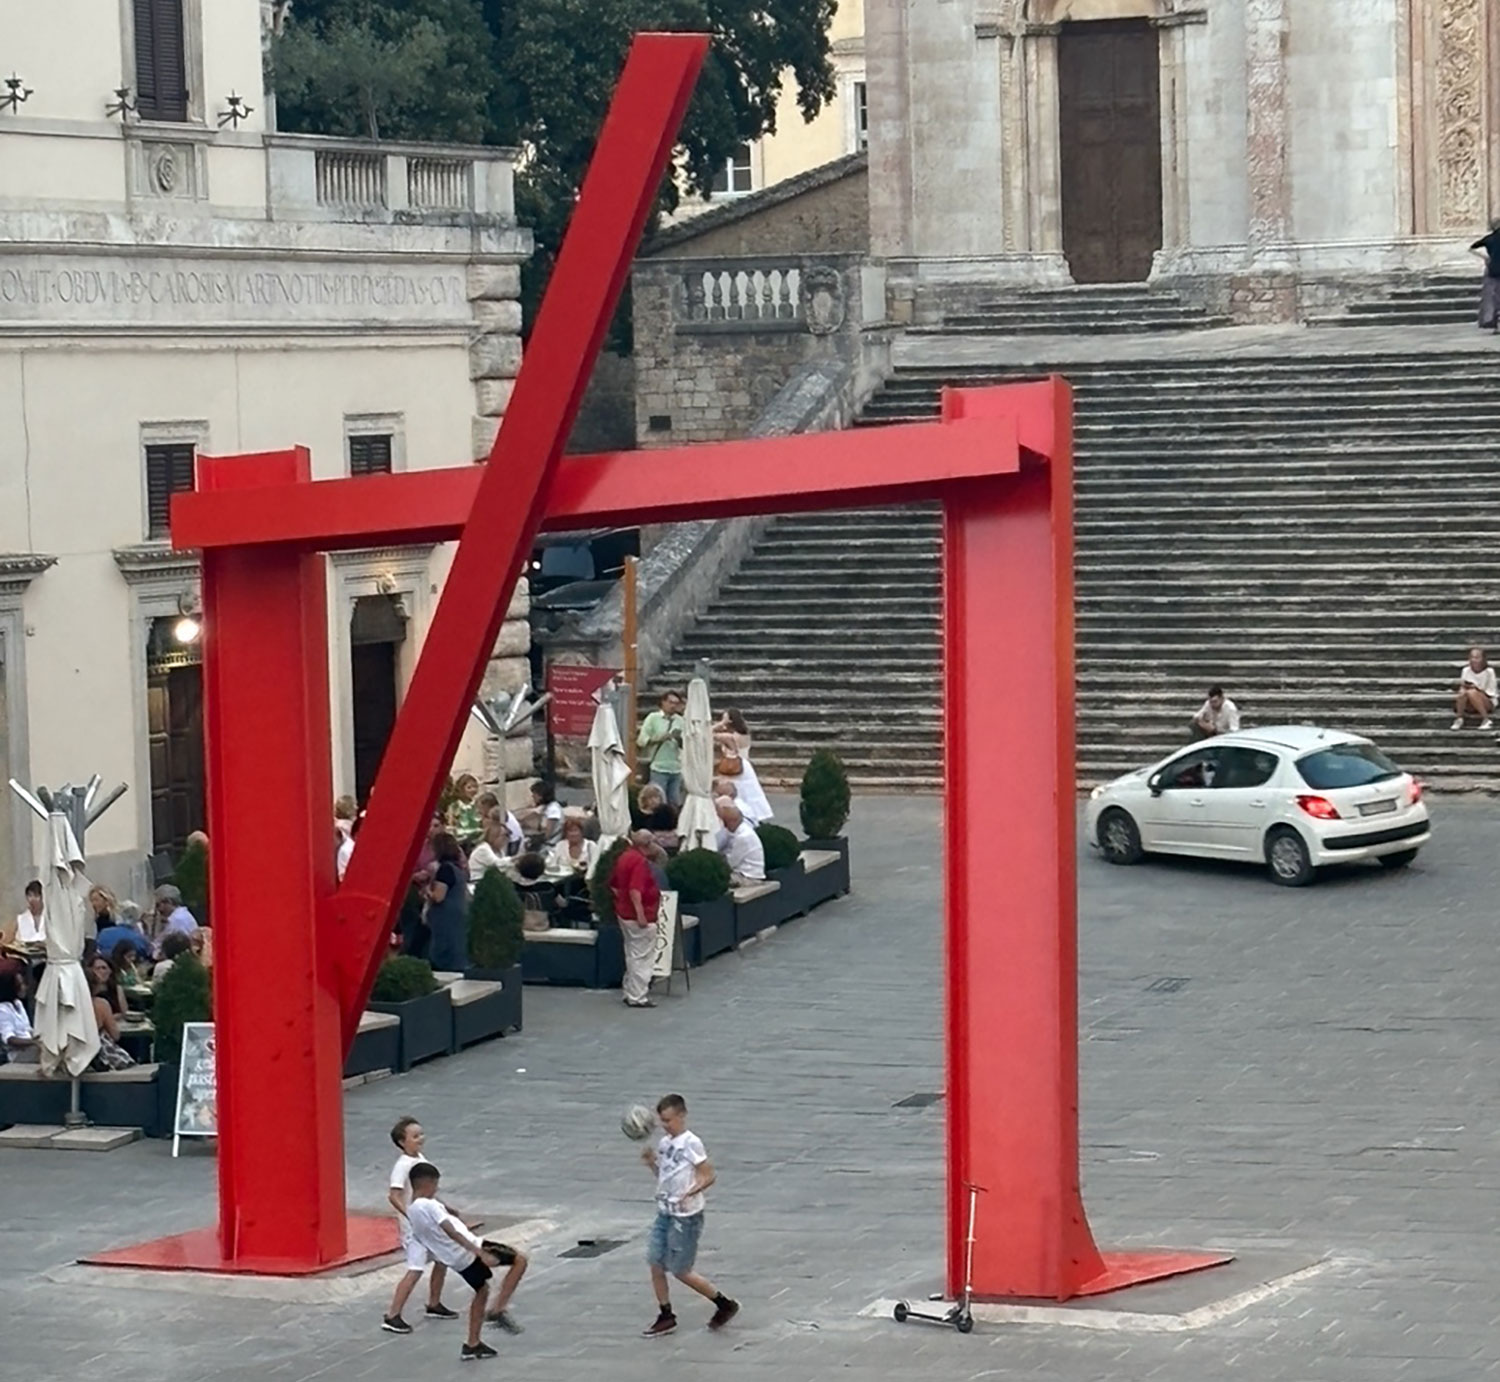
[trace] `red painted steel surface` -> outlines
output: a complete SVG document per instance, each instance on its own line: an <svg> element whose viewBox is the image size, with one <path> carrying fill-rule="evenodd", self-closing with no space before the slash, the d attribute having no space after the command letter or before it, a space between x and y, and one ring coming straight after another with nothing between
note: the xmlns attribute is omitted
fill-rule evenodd
<svg viewBox="0 0 1500 1382"><path fill-rule="evenodd" d="M235 1259L222 1256L217 1229L201 1229L159 1239L143 1244L114 1249L79 1258L83 1265L256 1275L307 1276L336 1269L390 1254L399 1246L397 1224L392 1214L378 1216L350 1214L347 1220L346 1247L339 1255L324 1261L301 1256L282 1258Z"/></svg>

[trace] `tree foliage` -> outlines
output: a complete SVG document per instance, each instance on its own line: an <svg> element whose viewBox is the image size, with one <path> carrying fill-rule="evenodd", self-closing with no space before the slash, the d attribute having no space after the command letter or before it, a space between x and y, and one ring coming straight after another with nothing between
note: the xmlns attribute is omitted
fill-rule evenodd
<svg viewBox="0 0 1500 1382"><path fill-rule="evenodd" d="M516 189L519 220L534 230L538 251L523 280L529 320L558 250L632 35L640 31L703 31L715 39L681 133L680 174L688 187L704 195L739 145L775 131L777 102L788 81L795 81L800 114L810 121L834 94L828 31L838 0L298 0L284 32L272 49L280 128L300 132L507 144L523 151ZM668 177L659 194L657 212L674 209L680 196L677 178Z"/></svg>

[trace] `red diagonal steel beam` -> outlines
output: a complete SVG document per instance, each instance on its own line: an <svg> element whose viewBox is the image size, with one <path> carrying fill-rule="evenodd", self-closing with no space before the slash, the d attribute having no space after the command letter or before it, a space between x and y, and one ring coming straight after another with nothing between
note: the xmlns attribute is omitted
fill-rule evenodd
<svg viewBox="0 0 1500 1382"><path fill-rule="evenodd" d="M500 628L512 589L541 524L545 497L671 154L709 40L700 34L649 34L636 37L600 136L510 403L482 478L409 689L374 782L369 809L344 885L329 903L339 959L339 988L346 1050L351 1043L381 959L394 910L391 899L400 898Z"/></svg>
<svg viewBox="0 0 1500 1382"><path fill-rule="evenodd" d="M1001 425L993 418L943 423L942 437L953 444L934 448L932 423L784 438L773 451L757 440L703 444L684 450L617 453L563 459L552 476L542 527L553 530L731 516L764 511L768 500L782 513L823 506L836 493L842 506L858 507L935 498L944 483L1016 470L1018 447L1043 456L1033 416L1049 414L1054 384L1006 386L1015 391L1014 410ZM205 549L260 544L290 544L322 551L452 540L463 532L484 471L467 467L238 490L230 496L196 492L179 496L172 513L174 539L180 547ZM1032 447L1017 442L1017 432L1032 434Z"/></svg>

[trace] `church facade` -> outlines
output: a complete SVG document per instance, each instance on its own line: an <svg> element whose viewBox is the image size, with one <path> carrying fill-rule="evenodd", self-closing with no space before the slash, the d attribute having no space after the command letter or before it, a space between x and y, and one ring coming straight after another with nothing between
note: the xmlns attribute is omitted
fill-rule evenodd
<svg viewBox="0 0 1500 1382"><path fill-rule="evenodd" d="M890 0L866 10L872 251L888 264L893 317L918 320L999 286L1155 281L1239 308L1241 318L1292 319L1360 279L1468 267L1465 248L1500 211L1500 9L1490 0Z"/></svg>

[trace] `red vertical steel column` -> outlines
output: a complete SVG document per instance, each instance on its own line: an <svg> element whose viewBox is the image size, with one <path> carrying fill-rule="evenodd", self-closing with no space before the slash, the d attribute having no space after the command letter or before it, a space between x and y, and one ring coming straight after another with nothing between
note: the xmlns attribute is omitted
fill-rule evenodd
<svg viewBox="0 0 1500 1382"><path fill-rule="evenodd" d="M1078 1174L1076 927L1070 392L1059 382L1051 400L1056 412L1051 464L1023 457L1022 474L955 487L944 508L944 630L946 693L948 1028L948 1286L957 1292L963 1280L969 1182L981 1185L974 1285L980 1295L1066 1298L1105 1269L1083 1213ZM952 391L944 397L944 420L1015 409L1014 398Z"/></svg>
<svg viewBox="0 0 1500 1382"><path fill-rule="evenodd" d="M324 559L289 547L207 550L203 558L205 736L208 822L213 852L211 879L219 1147L220 1249L225 1261L272 1267L332 1262L346 1247L339 1003L329 944L318 944L318 904L334 886L334 854L328 814L332 794ZM218 490L311 478L308 452L299 450L198 463L199 489Z"/></svg>

